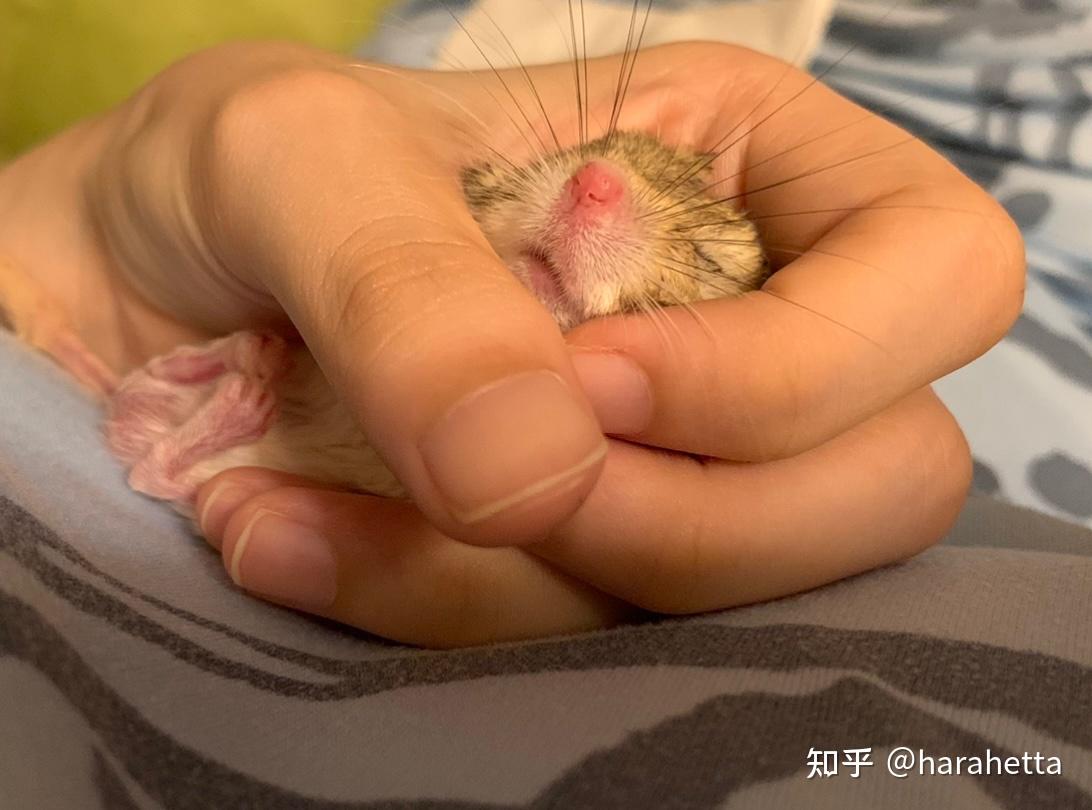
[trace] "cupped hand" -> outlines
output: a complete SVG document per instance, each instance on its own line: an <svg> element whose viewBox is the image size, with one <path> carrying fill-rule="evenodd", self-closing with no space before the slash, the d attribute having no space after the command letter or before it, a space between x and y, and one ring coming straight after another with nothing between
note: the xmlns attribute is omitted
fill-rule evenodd
<svg viewBox="0 0 1092 810"><path fill-rule="evenodd" d="M907 557L943 536L965 498L971 464L961 432L927 385L996 343L1020 310L1023 278L1022 250L1014 225L990 198L924 145L775 60L729 46L687 44L649 50L638 61L619 123L718 153L716 193L738 200L758 222L778 271L759 293L664 312L667 322L620 316L587 323L562 339L545 312L497 262L459 196L458 169L484 148L515 156L550 136L528 105L533 136L490 75L411 73L286 46L232 46L197 55L162 75L125 106L30 155L20 172L62 146L82 192L71 203L85 221L44 253L9 239L52 278L84 325L84 337L119 369L183 340L254 325L297 328L340 393L356 410L366 434L413 494L414 504L322 489L268 470L230 470L205 486L198 501L203 527L236 582L260 595L400 640L445 646L580 630L613 622L633 606L664 612L697 612L784 595ZM577 136L571 65L529 71L561 141ZM618 60L590 64L592 128L610 118ZM88 287L112 303L109 318L88 307ZM64 281L80 267L80 286ZM518 71L506 82L519 93Z"/></svg>

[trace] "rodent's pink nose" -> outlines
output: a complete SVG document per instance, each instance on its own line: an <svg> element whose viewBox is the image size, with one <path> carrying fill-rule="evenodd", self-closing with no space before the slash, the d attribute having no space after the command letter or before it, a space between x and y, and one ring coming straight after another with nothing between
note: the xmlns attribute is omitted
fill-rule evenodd
<svg viewBox="0 0 1092 810"><path fill-rule="evenodd" d="M573 206L608 206L622 199L625 189L624 180L620 172L608 163L594 159L575 172L569 183L569 195Z"/></svg>

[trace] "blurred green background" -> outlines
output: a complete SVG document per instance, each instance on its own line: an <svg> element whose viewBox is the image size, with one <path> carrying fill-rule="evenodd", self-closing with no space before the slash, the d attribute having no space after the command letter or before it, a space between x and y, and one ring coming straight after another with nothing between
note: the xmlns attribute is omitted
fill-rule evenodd
<svg viewBox="0 0 1092 810"><path fill-rule="evenodd" d="M360 42L375 24L379 11L393 0L147 0L0 0L0 162L74 121L118 103L158 71L187 53L227 40L267 38L291 39L345 52Z"/></svg>

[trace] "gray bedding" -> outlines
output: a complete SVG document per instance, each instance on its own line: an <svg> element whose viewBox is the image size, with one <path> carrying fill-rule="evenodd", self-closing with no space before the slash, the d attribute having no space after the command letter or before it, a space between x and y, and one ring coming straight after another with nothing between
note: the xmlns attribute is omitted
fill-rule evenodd
<svg viewBox="0 0 1092 810"><path fill-rule="evenodd" d="M1014 548L1005 528L1030 516L994 500L976 499L946 545L907 563L779 602L685 620L657 620L565 639L443 653L407 649L251 601L233 590L214 555L196 541L171 549L106 549L70 530L64 539L5 497L0 507L0 808L162 807L177 808L473 807L650 808L838 807L972 807L1092 808L1092 531L1034 516L1022 538L1039 548ZM885 767L889 752L901 746L930 755L942 771L945 757L978 757L989 774L931 775L892 776ZM812 749L837 752L838 774L808 779ZM999 775L1007 757L1038 754L1040 774ZM856 779L842 751L872 749ZM1051 756L1062 774L1047 773ZM1010 547L989 547L995 536Z"/></svg>

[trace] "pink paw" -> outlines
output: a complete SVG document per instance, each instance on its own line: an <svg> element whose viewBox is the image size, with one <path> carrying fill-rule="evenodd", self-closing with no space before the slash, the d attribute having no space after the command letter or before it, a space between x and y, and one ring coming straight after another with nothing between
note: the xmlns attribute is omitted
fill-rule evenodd
<svg viewBox="0 0 1092 810"><path fill-rule="evenodd" d="M121 460L132 466L129 482L134 489L157 498L175 501L191 501L200 483L186 474L194 465L228 449L256 441L264 435L276 416L275 384L289 368L287 345L277 336L241 331L204 345L183 347L157 358L124 378L108 401L105 430L109 448Z"/></svg>

